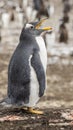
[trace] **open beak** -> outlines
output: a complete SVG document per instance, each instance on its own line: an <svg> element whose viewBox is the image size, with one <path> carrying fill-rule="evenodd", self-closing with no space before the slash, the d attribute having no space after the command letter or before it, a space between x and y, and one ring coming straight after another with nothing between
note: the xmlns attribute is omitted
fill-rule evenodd
<svg viewBox="0 0 73 130"><path fill-rule="evenodd" d="M42 19L40 22L39 21L35 27L35 29L40 29L40 27L48 18L46 18ZM41 28L43 31L48 31L46 30L52 31L52 27L48 26L48 27Z"/></svg>

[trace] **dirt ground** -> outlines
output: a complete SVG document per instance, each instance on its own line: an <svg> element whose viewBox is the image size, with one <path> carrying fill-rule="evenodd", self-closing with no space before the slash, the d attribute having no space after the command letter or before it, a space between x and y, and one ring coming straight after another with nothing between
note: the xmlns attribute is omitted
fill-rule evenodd
<svg viewBox="0 0 73 130"><path fill-rule="evenodd" d="M8 109L2 109L2 111L0 107L0 130L41 130L39 129L44 130L73 130L73 110L71 109L44 109L43 112L44 110L44 115L36 115L32 114L34 115L24 112L26 111L22 111L15 109L16 110Z"/></svg>

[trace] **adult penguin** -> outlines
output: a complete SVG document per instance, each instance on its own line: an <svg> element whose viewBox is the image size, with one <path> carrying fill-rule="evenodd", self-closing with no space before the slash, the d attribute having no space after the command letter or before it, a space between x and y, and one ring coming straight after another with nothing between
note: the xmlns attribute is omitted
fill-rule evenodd
<svg viewBox="0 0 73 130"><path fill-rule="evenodd" d="M23 28L20 36L20 40L18 45L10 61L8 71L8 93L7 98L1 103L6 104L15 105L24 109L25 109L26 106L28 112L38 114L43 114L43 112L38 110L33 109L33 108L42 96L43 96L46 85L46 74L47 58L47 54L45 44L43 39L41 35L42 33L43 32L47 30L52 30L52 28L51 27L47 27L40 29L40 27L42 24L46 19L44 19L39 22L29 23L24 27Z"/></svg>

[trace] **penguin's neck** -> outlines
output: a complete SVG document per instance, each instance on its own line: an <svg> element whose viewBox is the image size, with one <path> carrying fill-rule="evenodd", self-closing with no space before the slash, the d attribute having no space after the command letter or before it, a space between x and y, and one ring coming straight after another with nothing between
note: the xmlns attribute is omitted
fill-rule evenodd
<svg viewBox="0 0 73 130"><path fill-rule="evenodd" d="M29 34L31 33L26 32L22 33L24 32L21 32L20 39L20 41L22 41L34 38L34 35Z"/></svg>

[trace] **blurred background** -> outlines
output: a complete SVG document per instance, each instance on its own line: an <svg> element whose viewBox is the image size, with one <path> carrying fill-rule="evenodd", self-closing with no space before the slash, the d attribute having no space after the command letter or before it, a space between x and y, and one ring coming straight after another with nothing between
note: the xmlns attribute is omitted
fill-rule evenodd
<svg viewBox="0 0 73 130"><path fill-rule="evenodd" d="M45 93L45 94L41 100L37 105L37 106L45 108L50 107L50 108L59 107L69 107L73 106L73 0L0 0L0 99L4 98L6 96L7 90L7 80L8 66L11 56L19 42L19 38L22 27L28 22L35 21L39 20L43 18L48 17L48 20L44 23L45 25L53 27L53 31L51 32L46 32L43 38L44 38L47 50L48 61L47 68L47 89Z"/></svg>

